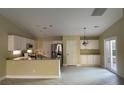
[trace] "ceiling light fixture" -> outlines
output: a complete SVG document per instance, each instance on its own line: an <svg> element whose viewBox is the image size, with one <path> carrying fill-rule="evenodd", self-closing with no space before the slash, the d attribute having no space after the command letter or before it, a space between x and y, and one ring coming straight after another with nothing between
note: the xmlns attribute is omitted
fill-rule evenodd
<svg viewBox="0 0 124 93"><path fill-rule="evenodd" d="M82 45L87 46L88 42L88 40L86 40L86 35L84 34L86 34L85 30L86 32L86 27L83 28L84 32L83 30L84 36L83 37L83 41Z"/></svg>
<svg viewBox="0 0 124 93"><path fill-rule="evenodd" d="M53 25L49 25L49 27L53 27Z"/></svg>
<svg viewBox="0 0 124 93"><path fill-rule="evenodd" d="M99 28L99 26L94 26L94 28Z"/></svg>
<svg viewBox="0 0 124 93"><path fill-rule="evenodd" d="M47 29L47 27L43 27L43 29Z"/></svg>

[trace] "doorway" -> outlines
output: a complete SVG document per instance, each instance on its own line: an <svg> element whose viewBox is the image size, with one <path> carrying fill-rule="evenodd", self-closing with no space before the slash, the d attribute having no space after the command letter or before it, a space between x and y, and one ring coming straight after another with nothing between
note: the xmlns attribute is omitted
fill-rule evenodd
<svg viewBox="0 0 124 93"><path fill-rule="evenodd" d="M105 58L105 68L106 68L110 70L111 70L111 71L116 73L117 71L117 48L116 44L117 46L117 41L116 37L112 37L112 38L105 39L104 46L105 54L104 52Z"/></svg>

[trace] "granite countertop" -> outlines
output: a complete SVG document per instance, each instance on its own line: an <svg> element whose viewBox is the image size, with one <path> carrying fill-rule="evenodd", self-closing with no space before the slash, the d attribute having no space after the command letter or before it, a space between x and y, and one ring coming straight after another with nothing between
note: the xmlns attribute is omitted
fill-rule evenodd
<svg viewBox="0 0 124 93"><path fill-rule="evenodd" d="M30 60L28 61L35 60L59 60L59 58L36 58L38 59L30 58L24 58L20 57L22 58L9 59L6 60L12 60L16 61L23 60Z"/></svg>

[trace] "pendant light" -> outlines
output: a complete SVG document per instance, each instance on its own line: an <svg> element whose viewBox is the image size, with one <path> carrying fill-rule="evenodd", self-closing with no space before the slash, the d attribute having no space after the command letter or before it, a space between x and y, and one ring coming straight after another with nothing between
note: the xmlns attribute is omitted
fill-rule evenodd
<svg viewBox="0 0 124 93"><path fill-rule="evenodd" d="M85 30L86 32L86 27L82 28L84 29L83 33L84 31L83 41L82 45L87 46L88 42L88 40L86 40L86 34Z"/></svg>

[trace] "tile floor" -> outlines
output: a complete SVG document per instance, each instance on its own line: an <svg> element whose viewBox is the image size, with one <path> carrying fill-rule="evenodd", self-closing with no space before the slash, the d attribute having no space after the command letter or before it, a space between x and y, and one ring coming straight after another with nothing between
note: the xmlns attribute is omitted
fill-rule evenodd
<svg viewBox="0 0 124 93"><path fill-rule="evenodd" d="M62 70L62 77L58 79L6 79L1 81L0 84L3 85L123 85L124 83L124 79L109 71L105 69L97 67L77 67L70 66L66 67L63 67Z"/></svg>

